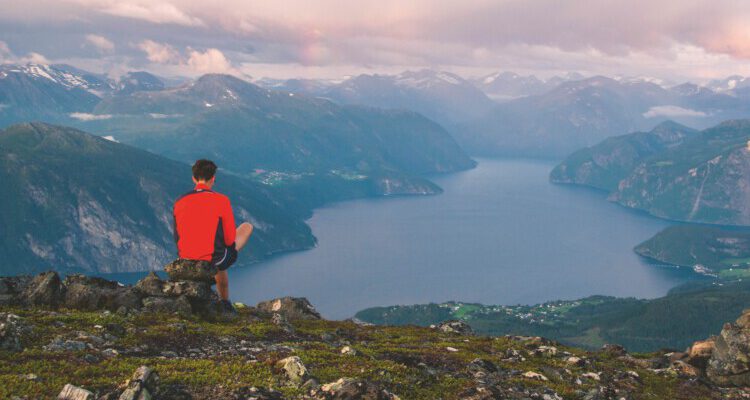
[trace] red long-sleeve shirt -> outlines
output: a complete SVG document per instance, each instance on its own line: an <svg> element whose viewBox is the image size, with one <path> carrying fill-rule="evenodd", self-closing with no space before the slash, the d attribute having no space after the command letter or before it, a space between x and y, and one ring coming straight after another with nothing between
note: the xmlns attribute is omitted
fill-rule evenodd
<svg viewBox="0 0 750 400"><path fill-rule="evenodd" d="M174 233L180 258L196 260L214 261L215 262L225 255L225 249L234 244L236 233L235 221L229 197L212 191L205 184L197 184L194 190L183 195L175 202L173 214L174 218Z"/></svg>

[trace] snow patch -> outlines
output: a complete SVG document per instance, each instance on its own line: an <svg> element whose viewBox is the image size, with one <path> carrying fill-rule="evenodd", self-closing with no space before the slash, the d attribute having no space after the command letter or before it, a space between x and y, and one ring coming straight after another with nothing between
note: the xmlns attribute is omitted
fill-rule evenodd
<svg viewBox="0 0 750 400"><path fill-rule="evenodd" d="M87 121L106 120L112 118L112 114L95 114L75 112L68 115L71 117L83 121Z"/></svg>
<svg viewBox="0 0 750 400"><path fill-rule="evenodd" d="M119 141L114 138L114 136L110 135L106 136L103 136L103 138L109 141L115 142L116 143L120 143Z"/></svg>
<svg viewBox="0 0 750 400"><path fill-rule="evenodd" d="M681 107L673 105L664 105L662 106L655 106L650 108L647 112L643 113L643 116L647 118L660 117L658 116L671 117L705 117L709 115L704 112L696 110Z"/></svg>

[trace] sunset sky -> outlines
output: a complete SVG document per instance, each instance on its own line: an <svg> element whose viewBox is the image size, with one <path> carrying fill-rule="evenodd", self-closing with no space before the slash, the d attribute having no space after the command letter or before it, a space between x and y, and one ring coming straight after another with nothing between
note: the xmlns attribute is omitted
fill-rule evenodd
<svg viewBox="0 0 750 400"><path fill-rule="evenodd" d="M129 70L144 69L167 76L194 76L209 72L220 72L249 77L297 77L336 78L355 73L391 73L426 67L453 71L470 77L505 70L544 76L574 71L586 74L642 75L673 80L703 80L735 74L750 75L750 1L734 0L588 0L472 0L452 1L438 0L210 1L90 0L0 0L0 63L35 61L65 63L115 76Z"/></svg>

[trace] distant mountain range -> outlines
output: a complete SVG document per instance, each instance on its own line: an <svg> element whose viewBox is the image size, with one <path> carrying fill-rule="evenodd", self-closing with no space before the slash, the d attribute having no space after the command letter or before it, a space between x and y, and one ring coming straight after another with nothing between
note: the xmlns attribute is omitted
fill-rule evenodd
<svg viewBox="0 0 750 400"><path fill-rule="evenodd" d="M593 145L608 137L622 133L650 129L664 120L673 120L697 128L706 128L727 119L750 117L750 103L748 99L732 94L715 92L710 89L689 84L666 88L645 80L619 80L603 77L593 77L582 80L565 82L543 94L525 97L500 104L489 113L455 131L456 138L473 155L520 155L557 158L583 147Z"/></svg>
<svg viewBox="0 0 750 400"><path fill-rule="evenodd" d="M511 72L499 72L480 77L472 80L473 84L494 100L501 102L527 96L542 94L553 89L557 86L564 82L584 79L583 75L576 73L569 73L562 77L556 76L543 80L533 75L524 76Z"/></svg>
<svg viewBox="0 0 750 400"><path fill-rule="evenodd" d="M171 206L178 196L192 189L189 165L175 162L147 152L72 129L40 123L24 123L0 131L0 178L3 182L5 193L0 199L0 274L30 273L51 269L64 272L84 271L101 273L138 271L158 269L176 255L171 229ZM309 248L316 242L302 218L307 211L287 207L292 203L281 194L272 191L266 186L220 172L217 189L231 197L237 217L252 222L256 228L248 253L243 255L243 261L261 260L274 253Z"/></svg>
<svg viewBox="0 0 750 400"><path fill-rule="evenodd" d="M556 182L565 182L589 185L610 191L610 199L626 206L646 211L656 216L672 220L730 225L750 225L750 187L747 183L750 179L750 120L736 120L722 123L712 128L697 132L677 124L663 124L649 133L635 133L607 140L593 147L580 150L569 157L552 171L551 179Z"/></svg>

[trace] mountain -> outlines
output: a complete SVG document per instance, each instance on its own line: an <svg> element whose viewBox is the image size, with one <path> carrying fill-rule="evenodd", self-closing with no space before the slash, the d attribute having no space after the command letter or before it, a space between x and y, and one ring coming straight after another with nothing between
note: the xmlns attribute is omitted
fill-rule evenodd
<svg viewBox="0 0 750 400"><path fill-rule="evenodd" d="M335 80L317 79L303 79L299 78L291 79L284 79L263 78L253 81L253 83L266 89L283 91L297 94L301 94L315 97L324 96L326 92L340 82Z"/></svg>
<svg viewBox="0 0 750 400"><path fill-rule="evenodd" d="M32 120L62 121L68 118L70 114L90 112L100 100L95 93L103 87L100 81L89 76L74 74L58 67L39 64L28 64L23 66L15 65L0 65L0 127L6 126L13 123Z"/></svg>
<svg viewBox="0 0 750 400"><path fill-rule="evenodd" d="M139 91L153 91L162 90L165 88L165 84L161 79L154 75L144 71L135 71L133 72L129 72L119 78L116 84L115 91L119 94L130 94Z"/></svg>
<svg viewBox="0 0 750 400"><path fill-rule="evenodd" d="M585 148L575 152L554 168L550 175L552 181L558 183L571 183L589 186L608 191L616 190L620 181L629 175L638 164L645 158L681 144L689 137L698 131L667 120L648 132L639 132L609 138L594 146Z"/></svg>
<svg viewBox="0 0 750 400"><path fill-rule="evenodd" d="M346 80L324 92L322 96L342 104L351 104L392 109L414 110L450 129L459 123L477 118L492 108L496 104L469 81L451 73L426 69L417 71L407 71L398 75L359 75Z"/></svg>
<svg viewBox="0 0 750 400"><path fill-rule="evenodd" d="M672 120L698 128L706 128L725 120L750 116L750 103L737 98L703 88L678 87L671 90L645 80L614 79L598 76L577 81L565 82L545 93L509 101L499 105L490 112L456 130L456 138L470 153L478 155L521 155L558 158L566 155L580 148L593 145L608 137L627 132L649 130L660 122Z"/></svg>
<svg viewBox="0 0 750 400"><path fill-rule="evenodd" d="M213 157L225 168L241 175L250 175L265 171L279 171L296 174L353 173L369 176L415 176L438 172L448 172L470 168L476 165L441 126L414 112L337 105L327 100L266 89L227 75L206 75L182 87L105 98L96 106L95 115L107 115L112 117L79 124L103 135L110 135L120 141L184 162L200 157Z"/></svg>
<svg viewBox="0 0 750 400"><path fill-rule="evenodd" d="M498 101L506 101L511 99L533 95L538 95L550 90L568 79L559 77L555 77L548 80L542 80L533 75L524 76L511 72L497 72L472 80L475 86L481 90L491 98Z"/></svg>
<svg viewBox="0 0 750 400"><path fill-rule="evenodd" d="M696 271L703 274L716 275L722 278L745 278L750 276L750 230L746 229L722 227L693 224L687 224L668 227L651 238L635 247L635 251L640 255L666 264L690 267L696 267Z"/></svg>
<svg viewBox="0 0 750 400"><path fill-rule="evenodd" d="M356 318L365 322L386 325L412 325L427 326L449 320L459 319L466 322L477 332L496 336L509 335L544 336L567 344L591 349L598 348L607 343L618 343L634 351L654 351L665 348L683 349L695 341L718 332L726 321L741 313L750 299L750 282L739 280L716 285L712 282L688 284L674 289L664 297L648 300L595 296L571 301L556 301L535 305L488 305L454 302L404 306L376 307L357 312Z"/></svg>
<svg viewBox="0 0 750 400"><path fill-rule="evenodd" d="M730 225L750 225L750 187L746 184L750 176L750 159L748 145L750 138L750 120L736 120L722 123L714 127L698 132L673 124L664 124L650 133L635 133L607 140L596 146L576 152L555 168L551 175L552 181L587 185L610 191L609 199L625 206L642 210L658 217L680 221Z"/></svg>
<svg viewBox="0 0 750 400"><path fill-rule="evenodd" d="M26 123L12 126L0 132L0 180L4 181L5 193L0 200L0 269L5 273L26 273L50 269L66 272L83 271L100 273L142 271L160 267L176 255L171 229L171 207L175 199L192 188L189 166L73 129L40 123ZM285 209L286 200L264 186L221 173L217 189L231 197L238 220L251 220L256 227L247 255L243 255L244 261L255 261L279 252L304 249L313 246L315 242L309 228L302 221L302 210Z"/></svg>

